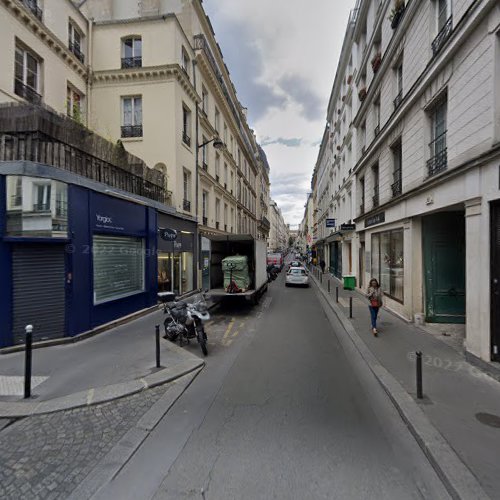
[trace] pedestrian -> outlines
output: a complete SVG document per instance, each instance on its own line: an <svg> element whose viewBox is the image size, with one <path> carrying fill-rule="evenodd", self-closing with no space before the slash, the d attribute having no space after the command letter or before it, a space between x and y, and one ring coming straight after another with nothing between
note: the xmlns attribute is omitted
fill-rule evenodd
<svg viewBox="0 0 500 500"><path fill-rule="evenodd" d="M380 307L382 307L383 303L383 294L379 284L376 279L372 278L369 283L369 286L367 292L367 296L369 300L369 307L371 319L371 324L372 332L375 337L378 335L377 326L377 318Z"/></svg>
<svg viewBox="0 0 500 500"><path fill-rule="evenodd" d="M324 273L326 264L324 260L322 258L320 262L320 268L321 266L322 273Z"/></svg>

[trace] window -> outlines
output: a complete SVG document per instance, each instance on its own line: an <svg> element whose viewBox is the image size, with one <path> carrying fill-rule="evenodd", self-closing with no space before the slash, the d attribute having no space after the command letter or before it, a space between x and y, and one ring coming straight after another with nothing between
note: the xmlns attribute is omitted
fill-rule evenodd
<svg viewBox="0 0 500 500"><path fill-rule="evenodd" d="M216 154L215 169L215 177L217 182L221 181L220 180L220 155L218 154Z"/></svg>
<svg viewBox="0 0 500 500"><path fill-rule="evenodd" d="M375 124L374 135L376 138L380 131L380 95L379 95L375 98L374 103L374 116Z"/></svg>
<svg viewBox="0 0 500 500"><path fill-rule="evenodd" d="M224 215L223 213L224 221L224 231L227 231L228 225L228 206L225 202L224 207Z"/></svg>
<svg viewBox="0 0 500 500"><path fill-rule="evenodd" d="M230 228L230 232L233 232L234 222L235 221L234 216L234 208L231 208L231 218L230 222L231 226Z"/></svg>
<svg viewBox="0 0 500 500"><path fill-rule="evenodd" d="M233 194L234 186L234 174L232 170L230 175L231 177L231 181L230 188L231 194Z"/></svg>
<svg viewBox="0 0 500 500"><path fill-rule="evenodd" d="M220 199L217 198L215 204L215 212L216 224L216 228L219 229L220 223L220 207L221 203Z"/></svg>
<svg viewBox="0 0 500 500"><path fill-rule="evenodd" d="M403 94L403 66L401 62L396 68L395 70L396 82L396 97L394 100L394 105L395 109L398 108L401 103Z"/></svg>
<svg viewBox="0 0 500 500"><path fill-rule="evenodd" d="M191 195L191 175L189 171L185 170L183 172L183 210L187 211L191 211L191 201L190 203Z"/></svg>
<svg viewBox="0 0 500 500"><path fill-rule="evenodd" d="M192 145L191 144L191 112L184 104L182 109L183 115L183 122L182 139L184 143L188 146Z"/></svg>
<svg viewBox="0 0 500 500"><path fill-rule="evenodd" d="M215 112L214 127L218 135L220 128L220 113L218 109L216 108L215 107Z"/></svg>
<svg viewBox="0 0 500 500"><path fill-rule="evenodd" d="M36 18L42 21L42 11L39 0L23 0L22 2Z"/></svg>
<svg viewBox="0 0 500 500"><path fill-rule="evenodd" d="M207 226L208 220L208 196L209 196L208 192L204 190L202 193L202 211L203 225Z"/></svg>
<svg viewBox="0 0 500 500"><path fill-rule="evenodd" d="M228 131L227 124L224 124L223 140L225 145L227 146L228 142Z"/></svg>
<svg viewBox="0 0 500 500"><path fill-rule="evenodd" d="M208 113L208 99L209 97L208 92L204 86L202 88L202 110L205 115L206 117Z"/></svg>
<svg viewBox="0 0 500 500"><path fill-rule="evenodd" d="M391 185L392 193L394 197L400 195L402 192L402 148L401 139L399 139L396 144L392 147L393 167L393 184Z"/></svg>
<svg viewBox="0 0 500 500"><path fill-rule="evenodd" d="M190 60L189 56L187 52L183 47L182 49L182 54L181 58L182 64L182 68L187 77L189 78L189 72Z"/></svg>
<svg viewBox="0 0 500 500"><path fill-rule="evenodd" d="M448 39L452 31L452 21L451 8L449 0L435 0L437 25L437 35L431 45L434 57L438 53Z"/></svg>
<svg viewBox="0 0 500 500"><path fill-rule="evenodd" d="M121 68L129 68L142 67L142 41L141 37L130 37L122 40L122 51Z"/></svg>
<svg viewBox="0 0 500 500"><path fill-rule="evenodd" d="M447 165L447 142L446 138L447 130L447 103L446 96L439 99L439 100L430 112L431 130L431 141L429 145L430 153L430 158L427 163L429 176L434 175L446 169Z"/></svg>
<svg viewBox="0 0 500 500"><path fill-rule="evenodd" d="M82 98L81 94L70 86L67 86L67 115L75 120L75 121L80 122L82 121L82 111L81 107L82 103Z"/></svg>
<svg viewBox="0 0 500 500"><path fill-rule="evenodd" d="M363 122L360 127L360 136L361 148L361 152L362 156L365 152L366 148L366 122Z"/></svg>
<svg viewBox="0 0 500 500"><path fill-rule="evenodd" d="M365 178L361 177L359 181L360 183L360 192L361 196L360 205L360 215L364 214L365 210Z"/></svg>
<svg viewBox="0 0 500 500"><path fill-rule="evenodd" d="M136 96L134 97L122 97L122 120L121 135L123 138L134 137L142 137L143 133L142 120L142 96Z"/></svg>
<svg viewBox="0 0 500 500"><path fill-rule="evenodd" d="M228 168L227 163L224 163L224 186L226 190L228 187Z"/></svg>
<svg viewBox="0 0 500 500"><path fill-rule="evenodd" d="M381 287L385 294L396 300L403 302L404 298L404 259L403 236L403 229L383 232L372 235L372 246L371 250L372 256L372 276L378 279Z"/></svg>
<svg viewBox="0 0 500 500"><path fill-rule="evenodd" d="M204 170L208 170L207 153L207 143L206 145L207 140L205 136L202 136L202 144L204 144L202 147L202 166Z"/></svg>
<svg viewBox="0 0 500 500"><path fill-rule="evenodd" d="M84 55L82 49L82 39L83 37L80 31L73 22L70 21L68 24L68 46L70 50L83 64L85 60Z"/></svg>
<svg viewBox="0 0 500 500"><path fill-rule="evenodd" d="M373 190L373 195L372 202L373 208L375 208L379 206L379 169L378 165L374 165L372 168Z"/></svg>
<svg viewBox="0 0 500 500"><path fill-rule="evenodd" d="M41 104L40 85L40 59L29 50L16 45L15 54L15 75L14 90L16 94L30 102L36 104Z"/></svg>
<svg viewBox="0 0 500 500"><path fill-rule="evenodd" d="M92 252L93 258L93 271L94 305L118 299L143 292L145 290L144 283L144 240L139 238L116 236L94 235Z"/></svg>

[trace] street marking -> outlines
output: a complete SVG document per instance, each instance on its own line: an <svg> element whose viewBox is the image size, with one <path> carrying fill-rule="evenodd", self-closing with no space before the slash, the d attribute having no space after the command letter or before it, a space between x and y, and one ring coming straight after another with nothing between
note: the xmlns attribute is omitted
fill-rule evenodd
<svg viewBox="0 0 500 500"><path fill-rule="evenodd" d="M0 375L0 396L24 396L24 376L4 376ZM31 376L31 387L32 389L46 381L50 377L40 376Z"/></svg>
<svg viewBox="0 0 500 500"><path fill-rule="evenodd" d="M235 320L234 316L233 318L232 317L227 328L222 339L223 342L228 336L234 324Z"/></svg>
<svg viewBox="0 0 500 500"><path fill-rule="evenodd" d="M240 332L240 330L238 329L230 336L233 338L235 338Z"/></svg>
<svg viewBox="0 0 500 500"><path fill-rule="evenodd" d="M94 390L93 388L89 389L89 390L87 394L87 405L90 405L92 402L94 395Z"/></svg>

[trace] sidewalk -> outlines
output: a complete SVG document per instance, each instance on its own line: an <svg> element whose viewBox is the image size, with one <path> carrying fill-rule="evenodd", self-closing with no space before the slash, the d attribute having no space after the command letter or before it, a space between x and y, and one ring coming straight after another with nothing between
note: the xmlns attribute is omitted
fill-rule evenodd
<svg viewBox="0 0 500 500"><path fill-rule="evenodd" d="M32 398L23 400L24 376L24 351L0 355L0 417L24 416L39 413L44 413L105 402L174 380L201 367L204 361L172 343L160 338L161 368L156 368L155 347L155 324L163 324L164 313L159 310L79 342L34 349L32 355Z"/></svg>
<svg viewBox="0 0 500 500"><path fill-rule="evenodd" d="M378 324L379 336L374 338L370 326L370 317L367 300L359 293L344 290L339 280L325 273L321 283L311 271L315 282L345 326L351 324L355 333L377 360L394 378L411 397L428 419L477 479L484 490L492 498L497 498L500 490L500 383L465 361L464 356L451 346L412 324L406 322L386 309L380 311ZM423 400L416 400L415 351L423 352ZM353 319L349 319L349 296L353 296ZM335 299L337 285L339 289L339 304ZM330 294L328 294L328 280L330 280ZM425 448L428 443L419 443ZM398 407L404 419L403 411Z"/></svg>

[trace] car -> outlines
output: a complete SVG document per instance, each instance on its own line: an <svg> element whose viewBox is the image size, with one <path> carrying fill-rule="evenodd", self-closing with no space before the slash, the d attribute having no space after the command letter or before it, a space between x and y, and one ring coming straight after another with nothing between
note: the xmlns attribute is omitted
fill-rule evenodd
<svg viewBox="0 0 500 500"><path fill-rule="evenodd" d="M287 268L287 272L288 271L292 268L304 268L304 264L297 260L294 260L290 262Z"/></svg>
<svg viewBox="0 0 500 500"><path fill-rule="evenodd" d="M289 269L286 275L285 286L295 285L296 286L302 286L309 287L309 280L307 271L302 267L293 267Z"/></svg>

